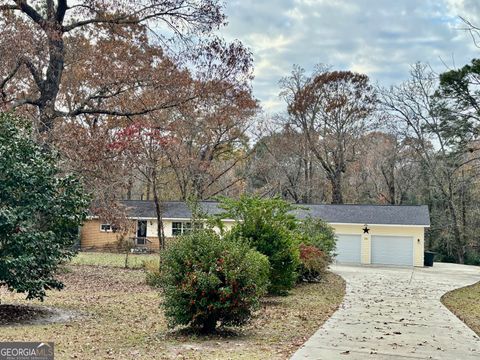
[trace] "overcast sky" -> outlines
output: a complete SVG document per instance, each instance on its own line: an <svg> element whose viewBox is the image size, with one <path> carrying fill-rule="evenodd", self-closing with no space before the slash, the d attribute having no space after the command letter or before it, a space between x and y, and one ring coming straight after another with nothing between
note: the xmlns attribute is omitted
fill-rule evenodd
<svg viewBox="0 0 480 360"><path fill-rule="evenodd" d="M463 25L457 17L461 15L480 25L480 0L226 0L226 10L230 24L221 32L226 39L239 39L253 51L255 63L254 95L260 100L264 109L269 112L283 111L285 106L278 97L278 80L289 73L294 63L310 71L317 62L330 65L335 69L350 70L367 74L374 81L386 86L400 82L408 77L409 66L418 61L427 62L438 72L444 71L447 66L461 66L480 54L480 49L476 48L467 32L460 30Z"/></svg>

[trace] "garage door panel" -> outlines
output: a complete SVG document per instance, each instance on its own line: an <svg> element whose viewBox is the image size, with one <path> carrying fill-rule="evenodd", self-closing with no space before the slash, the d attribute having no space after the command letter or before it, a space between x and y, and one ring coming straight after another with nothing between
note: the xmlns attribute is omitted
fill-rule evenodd
<svg viewBox="0 0 480 360"><path fill-rule="evenodd" d="M336 257L336 261L342 263L352 263L359 264L361 261L361 235L347 235L339 234L337 236L336 251L337 255Z"/></svg>
<svg viewBox="0 0 480 360"><path fill-rule="evenodd" d="M413 238L405 236L387 236L371 235L371 260L372 264L396 265L409 266L413 266Z"/></svg>

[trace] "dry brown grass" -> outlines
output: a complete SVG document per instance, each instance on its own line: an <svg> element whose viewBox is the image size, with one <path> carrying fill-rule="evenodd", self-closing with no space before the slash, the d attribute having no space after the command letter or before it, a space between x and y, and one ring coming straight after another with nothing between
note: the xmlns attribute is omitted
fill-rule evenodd
<svg viewBox="0 0 480 360"><path fill-rule="evenodd" d="M160 294L146 285L144 271L92 266L72 266L61 277L67 287L62 292L50 292L44 303L34 302L34 304L72 311L79 315L72 320L64 323L37 325L7 326L0 327L0 341L55 341L56 359L158 359L162 358L209 359L285 359L303 343L336 309L343 299L345 286L344 280L329 272L321 283L300 285L287 297L268 297L263 301L261 309L251 324L241 329L221 335L202 337L168 330L165 319L159 306ZM2 303L28 304L21 295L8 293L5 289L0 289Z"/></svg>
<svg viewBox="0 0 480 360"><path fill-rule="evenodd" d="M454 290L442 296L442 303L477 334L480 336L480 281L478 283L465 287Z"/></svg>

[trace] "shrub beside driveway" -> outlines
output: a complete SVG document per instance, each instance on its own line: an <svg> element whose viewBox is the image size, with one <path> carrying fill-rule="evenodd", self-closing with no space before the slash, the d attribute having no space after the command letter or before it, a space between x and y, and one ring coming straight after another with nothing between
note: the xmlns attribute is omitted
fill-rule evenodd
<svg viewBox="0 0 480 360"><path fill-rule="evenodd" d="M478 283L465 287L454 290L442 296L442 303L477 334L480 336L480 281Z"/></svg>

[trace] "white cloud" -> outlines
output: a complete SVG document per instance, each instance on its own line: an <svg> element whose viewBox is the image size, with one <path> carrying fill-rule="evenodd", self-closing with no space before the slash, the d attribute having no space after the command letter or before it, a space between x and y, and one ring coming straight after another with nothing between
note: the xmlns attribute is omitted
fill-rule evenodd
<svg viewBox="0 0 480 360"><path fill-rule="evenodd" d="M470 21L478 24L480 19L480 2L477 0L446 0L446 7L449 14L451 16L454 18L458 18L460 16L466 18Z"/></svg>
<svg viewBox="0 0 480 360"><path fill-rule="evenodd" d="M458 15L468 16L473 21L477 21L473 14L480 14L480 0L404 0L400 1L378 0L275 0L267 1L245 0L226 2L230 25L222 33L228 38L238 38L253 50L256 65L254 86L254 93L262 102L267 111L281 111L285 106L278 97L278 82L281 77L288 75L293 64L298 64L310 71L316 63L330 64L334 69L346 69L366 73L374 81L386 85L399 82L407 78L410 65L418 61L428 62L439 72L446 70L444 63L460 66L480 54L480 50L475 48L468 33L459 29L461 24Z"/></svg>
<svg viewBox="0 0 480 360"><path fill-rule="evenodd" d="M276 35L270 35L259 33L252 33L254 34L249 34L246 38L247 41L255 50L260 52L265 51L269 51L280 52L293 42L294 38L288 38L282 34Z"/></svg>

